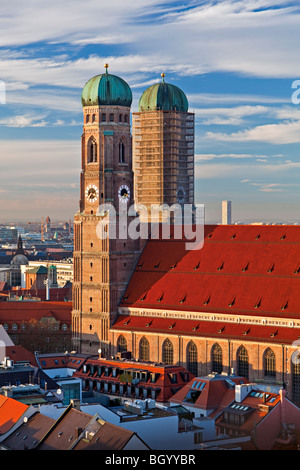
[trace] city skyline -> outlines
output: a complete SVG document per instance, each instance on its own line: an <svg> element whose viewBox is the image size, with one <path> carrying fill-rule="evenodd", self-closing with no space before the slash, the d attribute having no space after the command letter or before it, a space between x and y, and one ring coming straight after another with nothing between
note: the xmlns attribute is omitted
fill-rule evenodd
<svg viewBox="0 0 300 470"><path fill-rule="evenodd" d="M86 0L84 7L76 0L62 4L56 1L37 9L34 0L23 3L19 0L1 7L0 78L6 87L6 102L0 104L0 143L1 155L0 198L1 206L0 221L37 219L49 215L51 219L69 220L79 208L80 137L82 132L81 90L92 76L105 72L104 63L109 63L109 72L125 79L133 91L132 113L137 111L139 98L147 87L161 80L161 72L165 73L165 81L180 87L187 95L190 111L195 113L195 202L206 206L206 223L221 222L221 200L232 200L232 222L243 221L285 222L298 221L299 185L300 104L292 98L299 87L296 81L300 79L299 53L296 46L299 33L300 8L297 2L258 0L249 1L235 0L209 2L189 0L183 4L167 0L133 1L129 4L113 0L108 5L94 0Z"/></svg>

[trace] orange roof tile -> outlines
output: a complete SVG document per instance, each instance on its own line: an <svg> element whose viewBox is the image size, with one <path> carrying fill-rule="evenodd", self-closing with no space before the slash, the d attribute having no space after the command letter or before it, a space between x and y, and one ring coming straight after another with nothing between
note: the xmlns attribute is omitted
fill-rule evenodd
<svg viewBox="0 0 300 470"><path fill-rule="evenodd" d="M3 434L10 430L14 424L18 421L28 408L28 405L22 403L11 398L0 395L0 434Z"/></svg>

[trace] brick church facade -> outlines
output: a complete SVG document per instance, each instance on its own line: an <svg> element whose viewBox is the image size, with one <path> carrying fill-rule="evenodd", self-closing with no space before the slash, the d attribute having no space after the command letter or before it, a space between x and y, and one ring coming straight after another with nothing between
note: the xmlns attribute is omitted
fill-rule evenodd
<svg viewBox="0 0 300 470"><path fill-rule="evenodd" d="M212 372L242 375L253 381L263 383L270 387L285 387L289 397L300 403L300 368L297 348L300 337L300 228L296 226L248 226L220 225L204 227L204 243L201 249L188 250L184 234L179 239L172 230L169 238L150 236L145 240L126 237L109 237L120 223L122 210L134 203L134 175L132 169L132 150L130 124L131 94L130 88L123 80L108 73L107 68L105 73L93 78L85 85L82 95L84 121L82 140L82 158L80 207L74 221L74 273L72 327L74 348L81 352L95 354L100 350L102 355L128 351L138 360L185 366L193 375L205 375ZM178 96L169 85L149 100L149 110L141 111L147 113L157 109L182 113ZM179 190L179 166L177 171L162 175L169 189ZM193 194L190 178L185 181L186 192ZM164 159L164 148L171 149L172 145L164 147L162 138L160 153ZM98 236L105 224L108 237ZM153 164L150 153L142 165ZM102 204L112 204L116 209L115 213L107 208ZM171 166L176 170L176 157ZM114 214L112 224L106 224ZM192 157L189 146L188 159Z"/></svg>

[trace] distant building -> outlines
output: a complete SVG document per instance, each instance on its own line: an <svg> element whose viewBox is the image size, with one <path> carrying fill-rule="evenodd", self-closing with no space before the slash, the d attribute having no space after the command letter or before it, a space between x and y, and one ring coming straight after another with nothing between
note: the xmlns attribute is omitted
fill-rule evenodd
<svg viewBox="0 0 300 470"><path fill-rule="evenodd" d="M71 302L33 301L20 300L18 301L12 301L0 302L0 322L12 340L14 344L22 345L31 352L38 350L42 352L70 350L71 330L71 311L72 307Z"/></svg>
<svg viewBox="0 0 300 470"><path fill-rule="evenodd" d="M231 205L231 201L222 201L222 224L225 225L231 225L232 223L232 216Z"/></svg>
<svg viewBox="0 0 300 470"><path fill-rule="evenodd" d="M170 404L173 405L175 404L184 406L192 412L194 413L195 417L205 417L209 416L220 407L226 395L234 397L235 387L238 384L248 383L247 379L241 377L216 374L210 374L207 376L194 378L174 395L170 399Z"/></svg>
<svg viewBox="0 0 300 470"><path fill-rule="evenodd" d="M81 377L83 385L83 390L94 390L99 393L105 394L122 398L151 399L162 402L166 401L190 380L193 375L184 368L178 365L154 364L147 362L140 361L104 359L89 359L76 370L73 377Z"/></svg>
<svg viewBox="0 0 300 470"><path fill-rule="evenodd" d="M26 280L27 272L37 268L41 267L48 269L52 266L54 266L56 270L56 282L59 287L64 287L67 282L73 282L73 263L71 258L69 261L57 261L52 259L48 261L29 261L28 266L21 266L21 283L20 285L24 288L28 288L28 284L26 284Z"/></svg>
<svg viewBox="0 0 300 470"><path fill-rule="evenodd" d="M80 411L76 399L65 409L58 419L43 415L36 409L31 406L27 406L12 399L0 396L0 433L0 450L108 450L115 451L150 450L149 446L143 441L139 437L135 432L124 429L106 422L97 413L93 416Z"/></svg>

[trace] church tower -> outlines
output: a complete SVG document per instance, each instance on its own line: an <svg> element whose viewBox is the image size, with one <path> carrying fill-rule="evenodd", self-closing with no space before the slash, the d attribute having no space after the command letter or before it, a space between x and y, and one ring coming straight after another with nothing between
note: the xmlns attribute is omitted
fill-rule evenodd
<svg viewBox="0 0 300 470"><path fill-rule="evenodd" d="M132 141L130 123L130 112L132 100L132 92L127 83L121 78L108 73L108 64L104 73L91 78L84 86L81 97L83 109L83 130L81 142L81 166L79 210L74 218L74 270L72 322L73 346L78 352L96 354L100 349L103 355L110 353L109 329L117 314L118 304L127 285L139 254L139 241L119 234L120 218L133 203Z"/></svg>
<svg viewBox="0 0 300 470"><path fill-rule="evenodd" d="M188 101L184 92L176 86L165 82L164 75L162 73L162 81L146 89L139 100L139 111L133 114L133 159L135 202L146 206L149 215L152 206L165 204L169 206L178 205L183 209L184 204L188 204L194 207L194 114L188 111Z"/></svg>

